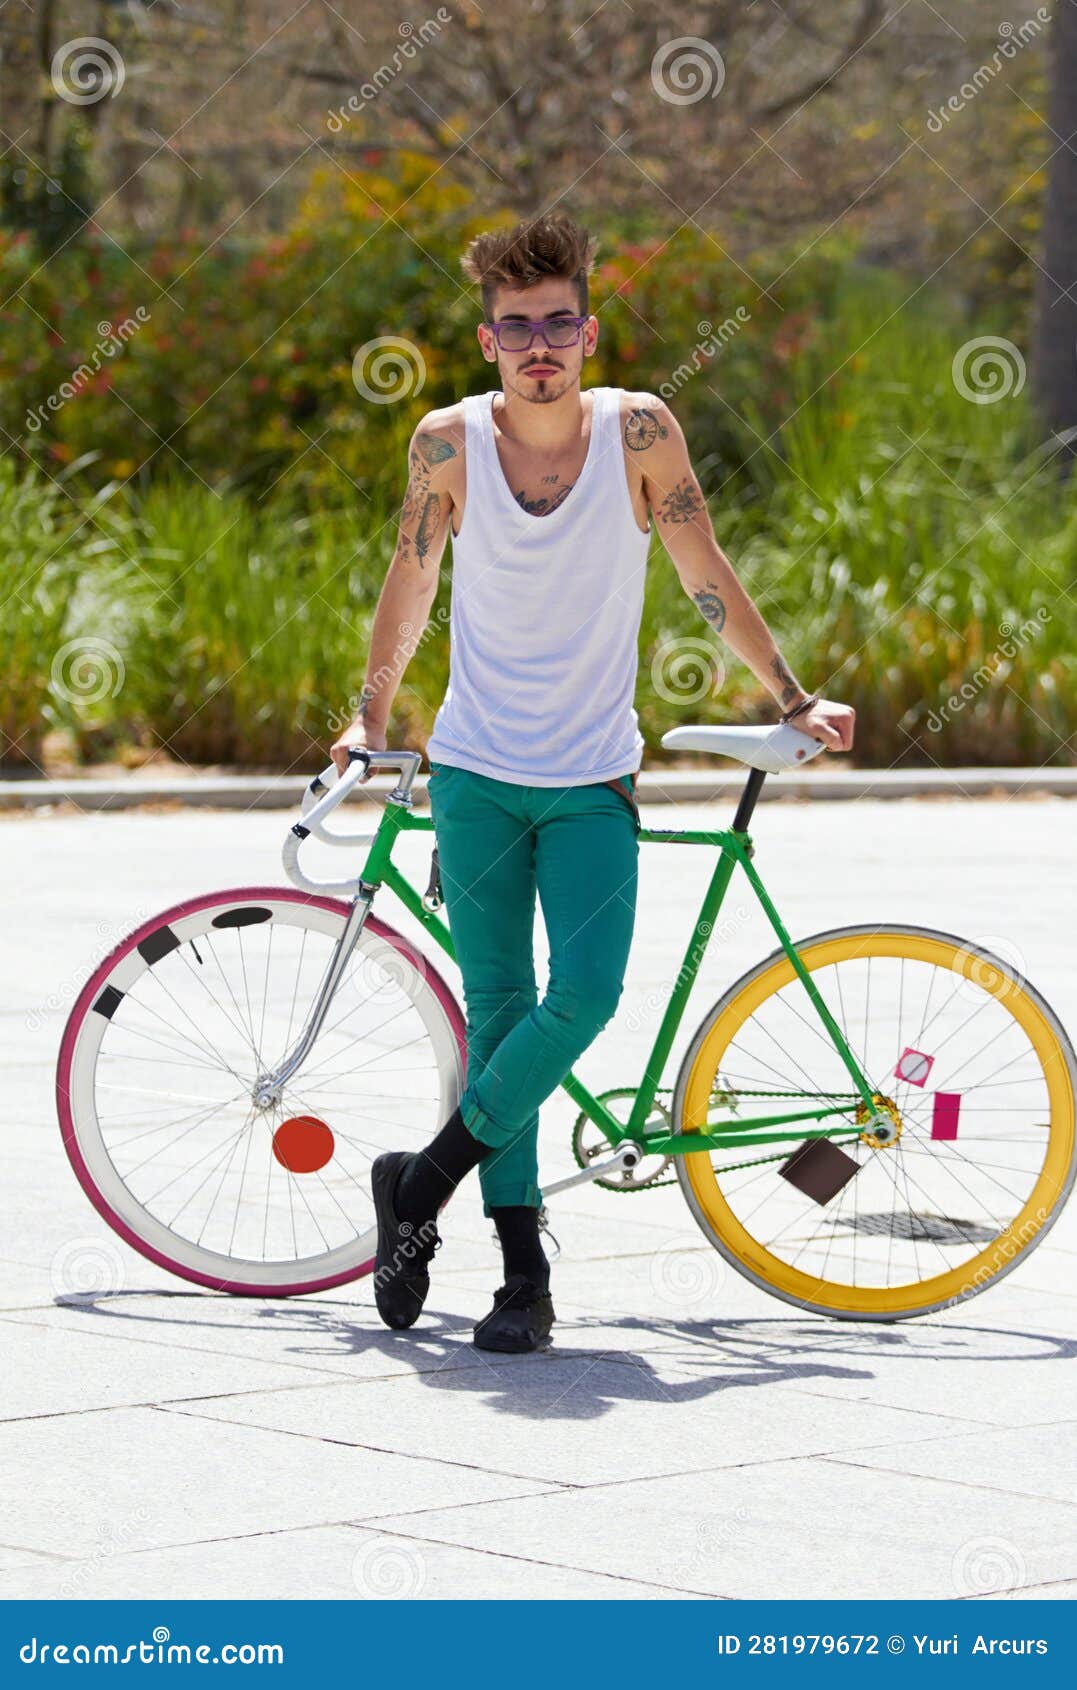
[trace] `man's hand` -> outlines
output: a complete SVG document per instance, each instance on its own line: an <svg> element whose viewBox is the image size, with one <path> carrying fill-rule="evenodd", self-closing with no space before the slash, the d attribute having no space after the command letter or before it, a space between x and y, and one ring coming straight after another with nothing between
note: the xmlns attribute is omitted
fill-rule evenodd
<svg viewBox="0 0 1077 1690"><path fill-rule="evenodd" d="M357 718L344 731L330 749L330 756L338 771L338 777L345 773L350 764L349 749L357 747L373 751L386 749L386 734L384 730ZM364 784L371 774L368 768L357 784Z"/></svg>
<svg viewBox="0 0 1077 1690"><path fill-rule="evenodd" d="M853 744L855 721L855 711L852 707L824 699L820 699L793 719L789 725L797 728L819 741L830 751L849 751Z"/></svg>

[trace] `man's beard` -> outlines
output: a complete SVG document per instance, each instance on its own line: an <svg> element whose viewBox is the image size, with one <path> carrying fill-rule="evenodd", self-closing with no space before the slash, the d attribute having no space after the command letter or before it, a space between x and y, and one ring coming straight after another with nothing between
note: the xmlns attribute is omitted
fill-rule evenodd
<svg viewBox="0 0 1077 1690"><path fill-rule="evenodd" d="M533 403L540 404L551 403L561 396L571 383L567 372L559 369L555 373L539 378L530 377L521 372L517 379L514 390L522 397Z"/></svg>

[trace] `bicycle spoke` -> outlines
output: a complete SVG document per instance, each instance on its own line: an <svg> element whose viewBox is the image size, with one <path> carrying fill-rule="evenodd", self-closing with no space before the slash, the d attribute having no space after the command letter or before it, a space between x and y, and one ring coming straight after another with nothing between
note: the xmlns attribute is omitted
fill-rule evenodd
<svg viewBox="0 0 1077 1690"><path fill-rule="evenodd" d="M238 1035L242 1043L246 1044L257 1062L258 1050L252 1036L242 1020L242 1013L236 1003L237 1018L233 1019L210 987L205 977L205 969L197 970L181 950L179 953L188 971L212 1002L225 1021ZM207 948L216 961L216 955L210 942L206 940Z"/></svg>
<svg viewBox="0 0 1077 1690"><path fill-rule="evenodd" d="M222 1070L219 1062L201 1062L187 1054L182 1062L178 1059L183 1053L182 1048L165 1042L142 1029L126 1019L124 1024L117 1028L117 1033L131 1034L153 1044L158 1048L171 1051L177 1059L171 1062L157 1057L153 1058L156 1066L186 1066L200 1068L208 1072L218 1073ZM127 1058L123 1052L112 1050L107 1053L103 1051L99 1060L123 1063Z"/></svg>
<svg viewBox="0 0 1077 1690"><path fill-rule="evenodd" d="M180 1132L164 1146L158 1146L134 1166L118 1170L126 1181L130 1179L152 1160L156 1160L173 1149L175 1144L188 1136L210 1120L214 1114L219 1114L226 1105L215 1105L209 1109L199 1114L194 1121ZM245 1094L240 1093L234 1101ZM148 1133L139 1137L152 1136ZM174 1126L178 1123L167 1123ZM133 1144L136 1140L127 1141Z"/></svg>
<svg viewBox="0 0 1077 1690"><path fill-rule="evenodd" d="M239 1100L245 1093L237 1093L230 1098L219 1103L214 1101L208 1109L192 1111L177 1118L173 1116L166 1120L124 1139L122 1145L116 1147L124 1152L128 1151L132 1145L144 1138L181 1125L186 1122L198 1125L209 1119L211 1115ZM125 1170L125 1177L136 1170L144 1164L138 1164L135 1168ZM156 1155L161 1152L162 1147L158 1146L152 1154ZM110 1120L109 1129L116 1124Z"/></svg>

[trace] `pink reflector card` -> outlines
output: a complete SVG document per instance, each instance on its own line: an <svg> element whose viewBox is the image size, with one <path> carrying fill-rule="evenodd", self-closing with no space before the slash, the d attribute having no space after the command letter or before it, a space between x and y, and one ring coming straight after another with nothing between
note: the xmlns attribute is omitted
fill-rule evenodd
<svg viewBox="0 0 1077 1690"><path fill-rule="evenodd" d="M934 1095L934 1102L931 1134L932 1140L955 1140L958 1135L958 1121L961 1099L959 1094L939 1091Z"/></svg>
<svg viewBox="0 0 1077 1690"><path fill-rule="evenodd" d="M896 1077L911 1084L921 1087L925 1085L935 1060L932 1056L907 1046L899 1058L894 1071Z"/></svg>

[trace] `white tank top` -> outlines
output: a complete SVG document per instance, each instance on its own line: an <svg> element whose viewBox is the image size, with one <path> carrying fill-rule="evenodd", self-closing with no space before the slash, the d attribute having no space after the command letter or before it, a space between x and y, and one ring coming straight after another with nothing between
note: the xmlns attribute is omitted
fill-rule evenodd
<svg viewBox="0 0 1077 1690"><path fill-rule="evenodd" d="M426 748L427 758L513 783L546 786L587 784L638 771L644 747L633 703L650 532L639 530L627 482L620 426L620 388L595 387L588 454L580 474L562 503L546 516L530 515L513 497L496 451L491 408L500 390L464 397L466 496L461 532L453 537L449 683Z"/></svg>

